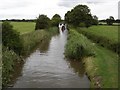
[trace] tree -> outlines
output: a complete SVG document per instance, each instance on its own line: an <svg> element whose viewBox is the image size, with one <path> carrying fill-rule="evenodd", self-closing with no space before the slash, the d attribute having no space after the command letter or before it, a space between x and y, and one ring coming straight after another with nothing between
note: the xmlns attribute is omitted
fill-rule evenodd
<svg viewBox="0 0 120 90"><path fill-rule="evenodd" d="M113 25L113 24L115 20L113 16L111 16L107 19L106 20L106 21L108 25Z"/></svg>
<svg viewBox="0 0 120 90"><path fill-rule="evenodd" d="M66 22L75 26L79 26L80 23L84 23L86 27L88 27L92 25L92 22L93 18L90 12L90 8L89 10L88 6L84 5L77 5L77 6L72 9L72 10L67 12L65 15L65 20Z"/></svg>
<svg viewBox="0 0 120 90"><path fill-rule="evenodd" d="M93 17L93 23L91 24L95 25L98 25L98 18L95 14Z"/></svg>
<svg viewBox="0 0 120 90"><path fill-rule="evenodd" d="M35 30L48 28L50 24L50 19L45 15L39 15L39 16L36 21L36 25Z"/></svg>
<svg viewBox="0 0 120 90"><path fill-rule="evenodd" d="M8 22L6 21L2 23L2 41L3 43L2 44L7 47L11 50L12 50L18 54L20 54L22 49L22 43L20 37L20 35L17 31L13 30L13 26Z"/></svg>
<svg viewBox="0 0 120 90"><path fill-rule="evenodd" d="M56 14L52 17L52 18L51 22L52 26L58 26L61 21L61 19L60 15Z"/></svg>

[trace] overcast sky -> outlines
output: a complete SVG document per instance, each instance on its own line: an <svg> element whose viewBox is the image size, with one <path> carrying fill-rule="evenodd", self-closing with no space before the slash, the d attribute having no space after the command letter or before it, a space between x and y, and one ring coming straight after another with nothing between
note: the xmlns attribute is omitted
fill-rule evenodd
<svg viewBox="0 0 120 90"><path fill-rule="evenodd" d="M114 16L116 20L118 17L118 1L120 0L0 0L0 19L24 19L22 18L28 19L32 19L36 18L39 14L44 14L48 16L50 19L55 13L59 14L62 18L63 19L66 12L70 10L74 7L79 4L83 4L88 5L88 6L91 10L91 12L93 15L97 15L99 19L105 19L109 17L110 16Z"/></svg>

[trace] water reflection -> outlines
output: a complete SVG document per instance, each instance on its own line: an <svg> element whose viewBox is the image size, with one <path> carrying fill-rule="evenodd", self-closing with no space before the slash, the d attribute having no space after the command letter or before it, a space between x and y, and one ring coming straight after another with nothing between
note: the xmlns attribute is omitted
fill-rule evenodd
<svg viewBox="0 0 120 90"><path fill-rule="evenodd" d="M42 42L37 49L38 51L39 49L40 53L46 53L48 51L51 38L50 38L48 39L47 39L43 41Z"/></svg>
<svg viewBox="0 0 120 90"><path fill-rule="evenodd" d="M85 74L85 68L82 62L83 61L75 60L76 61L72 60L67 60L67 61L69 64L69 68L73 68L73 71L79 75L81 77L83 77Z"/></svg>

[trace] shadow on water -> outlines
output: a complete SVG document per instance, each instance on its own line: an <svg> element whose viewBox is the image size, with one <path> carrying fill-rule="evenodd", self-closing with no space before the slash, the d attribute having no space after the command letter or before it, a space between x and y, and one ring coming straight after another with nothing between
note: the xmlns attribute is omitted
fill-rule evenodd
<svg viewBox="0 0 120 90"><path fill-rule="evenodd" d="M15 83L16 82L18 77L22 76L22 73L21 73L23 69L24 65L26 61L21 61L23 62L16 62L15 69L15 73L13 73L13 76L10 83L9 83L8 87L12 87ZM33 51L32 51L30 55L26 56L27 57L28 57L37 50L38 50L42 53L46 53L48 51L51 38L50 38L48 39L47 39L41 42L40 45L36 46Z"/></svg>
<svg viewBox="0 0 120 90"><path fill-rule="evenodd" d="M85 68L82 61L74 60L67 60L67 61L69 64L69 68L72 68L74 72L80 76L81 77L83 77L85 74Z"/></svg>
<svg viewBox="0 0 120 90"><path fill-rule="evenodd" d="M36 50L36 51L31 54L25 61L26 61L23 66L21 70L20 68L19 74L21 71L21 76L17 77L16 81L14 83L13 88L89 88L90 86L89 80L88 79L84 72L84 67L81 62L77 61L69 61L65 59L64 54L64 47L66 43L67 39L67 32L63 32L65 33L55 36L52 37L51 40L46 41L42 42L42 44Z"/></svg>

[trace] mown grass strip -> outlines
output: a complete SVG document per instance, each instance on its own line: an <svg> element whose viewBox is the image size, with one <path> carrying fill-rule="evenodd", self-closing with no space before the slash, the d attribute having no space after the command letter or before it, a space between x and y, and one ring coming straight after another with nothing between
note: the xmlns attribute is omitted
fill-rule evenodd
<svg viewBox="0 0 120 90"><path fill-rule="evenodd" d="M91 83L91 88L118 88L118 55L115 53L107 49L97 45L94 43L93 43L88 39L84 36L78 33L74 30L75 31L71 30L69 31L70 35L68 35L68 41L66 47L66 49L70 49L71 50L66 50L65 53L69 51L69 53L72 53L67 57L71 57L73 55L73 51L74 53L75 51L78 56L75 57L77 57L80 56L77 54L80 54L84 52L81 50L78 52L76 52L78 48L76 48L76 44L73 43L80 43L80 46L83 45L83 48L87 46L85 45L87 44L88 47L90 45L91 48L87 48L88 50L89 51L92 47L95 54L90 56L88 55L84 55L84 57L82 61L83 61L84 64L85 62L86 71L89 77L90 77ZM86 43L86 44L82 44L85 43Z"/></svg>

